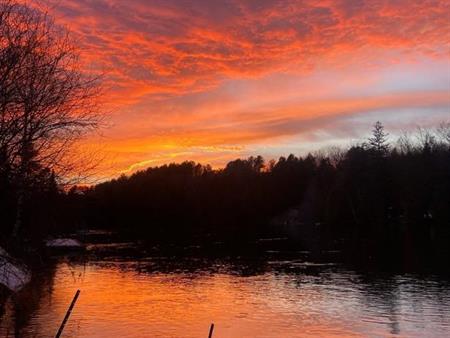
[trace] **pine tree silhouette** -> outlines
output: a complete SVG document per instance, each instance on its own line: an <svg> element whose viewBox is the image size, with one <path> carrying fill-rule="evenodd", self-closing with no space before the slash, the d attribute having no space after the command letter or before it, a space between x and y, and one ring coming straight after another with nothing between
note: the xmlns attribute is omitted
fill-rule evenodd
<svg viewBox="0 0 450 338"><path fill-rule="evenodd" d="M374 126L374 128L372 131L372 135L373 136L368 139L369 143L371 149L374 150L379 153L386 154L389 149L389 145L387 139L387 138L389 134L384 131L384 127L381 122L377 121Z"/></svg>

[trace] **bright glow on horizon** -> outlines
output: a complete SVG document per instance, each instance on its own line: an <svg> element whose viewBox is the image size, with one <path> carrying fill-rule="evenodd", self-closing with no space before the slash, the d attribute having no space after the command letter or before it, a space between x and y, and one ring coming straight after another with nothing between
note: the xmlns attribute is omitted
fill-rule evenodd
<svg viewBox="0 0 450 338"><path fill-rule="evenodd" d="M429 126L450 118L450 3L446 1L303 1L256 0L252 1L192 1L188 4L177 1L57 0L52 10L57 22L68 26L80 44L85 62L90 68L107 73L107 109L113 112L106 118L110 127L102 132L103 136L85 140L92 147L99 147L109 160L105 162L101 175L109 177L163 163L193 160L218 167L235 158L261 154L269 158L304 153L332 144L346 144L367 134L376 120L382 121L393 136L402 129L408 130L418 125Z"/></svg>

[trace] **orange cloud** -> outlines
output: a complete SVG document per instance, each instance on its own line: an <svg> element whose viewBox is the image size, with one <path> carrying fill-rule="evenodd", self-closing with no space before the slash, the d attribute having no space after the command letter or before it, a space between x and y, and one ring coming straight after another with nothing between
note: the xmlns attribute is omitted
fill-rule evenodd
<svg viewBox="0 0 450 338"><path fill-rule="evenodd" d="M80 46L84 62L92 69L106 72L108 110L112 106L115 113L110 115L112 127L104 132L103 147L117 159L110 173L126 172L148 165L187 159L194 159L221 164L230 158L276 144L279 140L298 135L306 129L317 129L346 116L376 111L393 113L396 109L419 109L425 114L448 112L450 83L450 5L449 1L429 0L368 1L364 0L318 0L294 1L258 0L191 1L187 3L174 0L136 1L102 0L52 0L55 4L50 7L58 22L69 27ZM99 140L88 140L94 144Z"/></svg>
<svg viewBox="0 0 450 338"><path fill-rule="evenodd" d="M278 71L298 71L318 67L317 61L334 62L333 58L342 53L346 54L365 49L369 55L356 54L363 64L374 49L417 50L435 55L448 56L450 29L449 19L450 9L448 1L398 1L394 3L382 1L285 1L194 1L185 6L177 1L85 1L58 1L55 8L58 21L69 26L80 40L85 59L111 73L111 79L115 86L114 94L122 95L119 100L138 98L148 94L201 91L215 86L225 78L257 76Z"/></svg>
<svg viewBox="0 0 450 338"><path fill-rule="evenodd" d="M432 106L442 107L450 106L450 98L447 91L418 92L369 97L356 97L343 99L317 100L306 101L301 103L276 107L272 105L267 109L233 112L228 118L220 119L220 114L211 116L205 113L198 119L187 118L184 124L176 124L177 118L168 121L169 129L160 128L165 132L149 132L145 126L142 128L136 127L134 133L127 133L126 129L116 134L121 136L107 140L104 150L116 157L110 172L127 173L153 165L190 160L211 164L215 167L223 166L226 162L239 156L246 156L259 148L288 140L296 135L306 135L312 131L331 128L344 118L363 115L368 112L401 109L414 109ZM351 135L351 126L346 126L347 136Z"/></svg>

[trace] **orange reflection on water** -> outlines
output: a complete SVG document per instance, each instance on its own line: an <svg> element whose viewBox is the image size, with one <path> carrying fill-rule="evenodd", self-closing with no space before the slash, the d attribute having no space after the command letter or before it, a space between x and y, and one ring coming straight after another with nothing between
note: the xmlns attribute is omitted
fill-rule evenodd
<svg viewBox="0 0 450 338"><path fill-rule="evenodd" d="M133 262L103 263L70 266L64 263L57 265L54 277L38 286L34 285L23 292L24 306L13 305L12 299L7 303L0 327L0 336L19 337L53 337L76 290L81 289L80 297L65 329L63 337L187 337L207 337L210 323L215 323L214 338L227 337L350 337L373 336L420 336L425 332L432 334L442 334L447 328L438 320L447 318L445 314L437 315L440 310L445 311L445 306L435 304L432 296L423 293L422 289L417 290L417 294L399 296L391 291L372 294L372 286L362 290L354 280L355 276L333 272L324 279L314 274L291 274L268 272L250 276L227 272L190 272L173 270L169 273L148 272L148 263Z"/></svg>
<svg viewBox="0 0 450 338"><path fill-rule="evenodd" d="M66 265L58 266L51 292L40 301L40 307L22 334L27 337L48 337L54 335L77 288L81 289L81 294L64 332L64 337L198 337L207 336L210 323L215 322L214 337L299 337L323 335L329 336L352 336L351 332L322 314L307 313L301 309L303 302L305 311L309 307L307 303L320 301L323 296L319 289L304 290L299 298L289 300L289 285L282 286L285 282L271 275L245 277L223 274L154 274L140 273L133 270L123 269L119 266L100 267L95 265L70 267Z"/></svg>

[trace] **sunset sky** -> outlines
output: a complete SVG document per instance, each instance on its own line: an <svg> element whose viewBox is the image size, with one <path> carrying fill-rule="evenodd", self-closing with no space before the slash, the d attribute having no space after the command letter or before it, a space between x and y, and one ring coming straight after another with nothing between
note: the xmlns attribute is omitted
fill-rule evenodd
<svg viewBox="0 0 450 338"><path fill-rule="evenodd" d="M106 128L86 141L89 147L100 149L105 156L104 174L111 176L165 163L193 160L219 167L234 158L260 154L267 158L274 158L291 153L299 155L331 145L348 145L367 135L376 120L382 121L394 139L402 130L411 130L420 125L426 127L450 119L450 2L443 0L350 1L200 0L195 1L173 0L52 0L51 6L56 22L68 26L81 48L83 60L92 71L106 73Z"/></svg>

